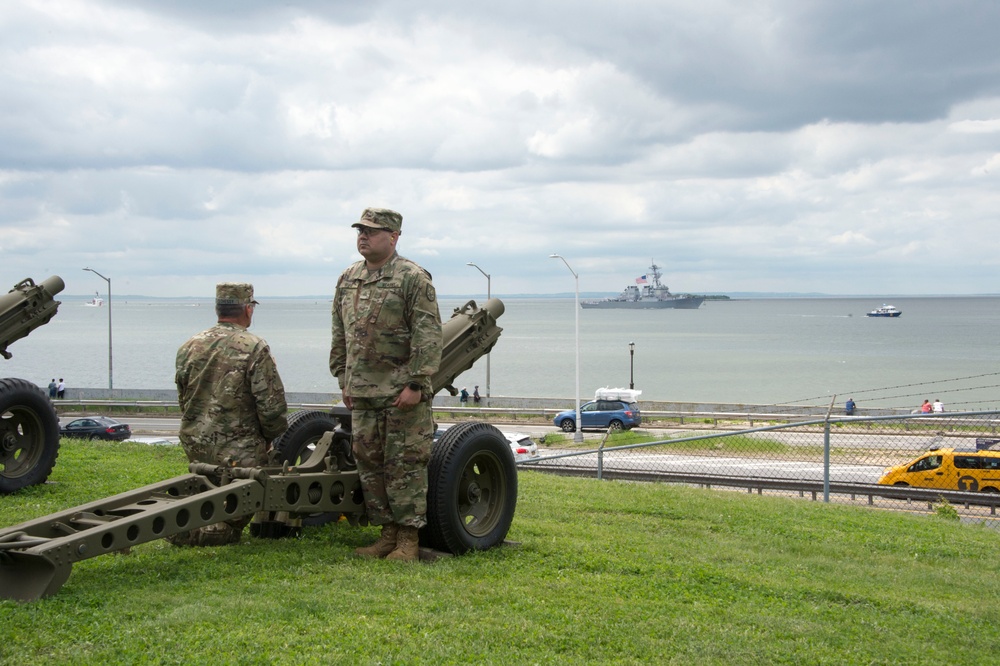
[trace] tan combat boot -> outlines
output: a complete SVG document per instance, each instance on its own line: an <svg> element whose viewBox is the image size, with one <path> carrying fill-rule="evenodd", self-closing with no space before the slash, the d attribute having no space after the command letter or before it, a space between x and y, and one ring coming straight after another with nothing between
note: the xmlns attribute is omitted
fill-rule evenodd
<svg viewBox="0 0 1000 666"><path fill-rule="evenodd" d="M395 523L389 523L382 526L381 534L378 540L372 545L367 547L357 548L354 552L357 556L369 558L384 558L392 552L397 546L397 535L401 526Z"/></svg>
<svg viewBox="0 0 1000 666"><path fill-rule="evenodd" d="M236 544L240 542L243 529L241 522L233 521L237 524L230 524L226 522L220 522L200 528L200 534L197 538L197 546L216 546Z"/></svg>
<svg viewBox="0 0 1000 666"><path fill-rule="evenodd" d="M418 528L407 526L399 526L395 549L385 557L389 560L413 562L419 560L419 541Z"/></svg>

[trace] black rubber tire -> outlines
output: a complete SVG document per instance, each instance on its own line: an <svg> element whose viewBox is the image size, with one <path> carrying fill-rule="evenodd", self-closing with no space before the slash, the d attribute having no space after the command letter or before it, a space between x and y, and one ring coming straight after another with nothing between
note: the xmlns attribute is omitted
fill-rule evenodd
<svg viewBox="0 0 1000 666"><path fill-rule="evenodd" d="M448 429L434 445L428 469L428 494L427 527L423 530L425 542L433 548L458 555L473 550L486 550L502 543L506 537L514 516L517 498L517 469L508 441L496 427L485 423L471 422L455 425Z"/></svg>
<svg viewBox="0 0 1000 666"><path fill-rule="evenodd" d="M288 417L288 429L272 442L272 446L278 453L278 461L293 464L297 464L307 459L318 441L327 431L336 431L338 423L336 418L328 412L306 410L293 413Z"/></svg>
<svg viewBox="0 0 1000 666"><path fill-rule="evenodd" d="M59 420L54 408L46 393L30 382L20 379L0 379L0 494L8 494L46 481L55 464L59 447Z"/></svg>
<svg viewBox="0 0 1000 666"><path fill-rule="evenodd" d="M317 442L327 431L335 431L339 423L331 413L319 411L298 411L288 416L288 429L272 442L272 446L278 453L278 460L283 463L298 464L308 459ZM334 512L308 514L301 519L304 526L317 526L326 524L339 519L341 514Z"/></svg>
<svg viewBox="0 0 1000 666"><path fill-rule="evenodd" d="M624 423L617 419L613 419L609 424L609 429L613 431L624 431Z"/></svg>
<svg viewBox="0 0 1000 666"><path fill-rule="evenodd" d="M575 432L576 428L575 422L573 419L565 418L560 423L560 427L563 432Z"/></svg>

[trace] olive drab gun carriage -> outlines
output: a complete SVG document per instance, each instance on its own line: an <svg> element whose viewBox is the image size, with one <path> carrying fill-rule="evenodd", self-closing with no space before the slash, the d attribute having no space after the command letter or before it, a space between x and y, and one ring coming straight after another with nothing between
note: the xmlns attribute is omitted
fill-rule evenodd
<svg viewBox="0 0 1000 666"><path fill-rule="evenodd" d="M0 379L0 494L6 494L46 481L58 455L59 437L58 417L47 395L32 383L22 379ZM7 347L50 321L61 303L53 298L66 286L59 276L51 276L38 285L28 277L18 283L7 294L0 296L0 355L8 360L13 356Z"/></svg>
<svg viewBox="0 0 1000 666"><path fill-rule="evenodd" d="M329 411L299 411L289 417L289 429L273 443L273 466L247 468L191 463L187 474L0 530L0 598L29 601L55 594L68 579L73 563L226 520L254 515L249 532L255 537L274 538L297 535L302 527L344 516L353 524L368 525L359 479L350 448L350 411L340 405ZM420 531L421 546L455 554L491 548L503 542L513 518L517 492L516 466L507 440L491 424L468 422L452 427L435 443L428 469L428 525ZM495 323L505 308L499 299L489 299L481 309L472 301L457 309L443 327L443 351L440 369L431 380L436 391L443 388L454 394L453 380L493 347L502 331Z"/></svg>

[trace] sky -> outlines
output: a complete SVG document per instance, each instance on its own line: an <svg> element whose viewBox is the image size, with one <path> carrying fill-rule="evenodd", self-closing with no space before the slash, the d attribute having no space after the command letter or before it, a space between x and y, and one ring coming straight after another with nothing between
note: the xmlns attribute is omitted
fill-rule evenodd
<svg viewBox="0 0 1000 666"><path fill-rule="evenodd" d="M216 281L251 281L260 297L331 294L338 274L359 257L352 225L366 207L390 207L404 216L398 251L429 270L441 295L566 293L581 292L617 292L658 264L673 292L817 292L835 294L1000 294L1000 46L1000 4L993 0L615 0L479 1L49 0L5 0L0 13L0 287L59 273L69 294L104 293L107 285L86 266L112 279L116 295L212 296Z"/></svg>

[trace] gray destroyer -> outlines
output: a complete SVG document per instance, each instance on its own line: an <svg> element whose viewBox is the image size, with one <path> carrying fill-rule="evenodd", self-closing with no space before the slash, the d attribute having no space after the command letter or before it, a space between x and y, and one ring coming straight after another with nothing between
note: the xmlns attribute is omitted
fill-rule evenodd
<svg viewBox="0 0 1000 666"><path fill-rule="evenodd" d="M687 294L675 295L670 292L667 286L661 284L660 279L662 275L660 268L653 262L649 269L651 274L636 279L636 284L627 286L617 297L599 300L583 301L580 304L582 308L589 309L696 309L704 302L704 297ZM651 276L651 283L646 279Z"/></svg>

